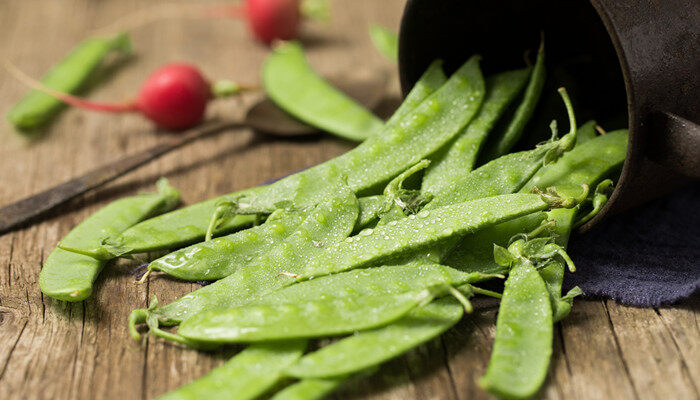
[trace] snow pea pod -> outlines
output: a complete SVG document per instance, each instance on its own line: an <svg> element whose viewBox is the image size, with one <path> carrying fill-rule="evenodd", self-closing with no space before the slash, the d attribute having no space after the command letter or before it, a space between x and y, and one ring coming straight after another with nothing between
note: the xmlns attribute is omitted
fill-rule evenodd
<svg viewBox="0 0 700 400"><path fill-rule="evenodd" d="M151 310L134 310L130 316L129 323L132 336L138 339L139 335L135 324L144 323L151 317L155 317L158 323L166 325L174 325L203 310L219 308L227 308L248 303L276 289L287 286L293 282L293 278L282 274L287 273L291 274L298 273L294 268L301 269L307 260L350 234L358 214L358 205L356 197L346 185L335 186L336 197L326 200L309 213L294 233L288 237L281 243L248 264L243 266L227 277L186 295L170 304Z"/></svg>
<svg viewBox="0 0 700 400"><path fill-rule="evenodd" d="M579 185L585 181L591 186L595 185L602 179L618 168L624 160L626 154L628 134L626 130L619 130L602 135L581 144L565 155L557 162L542 169L524 186L523 191L530 191L536 187L541 188L552 186L562 187L569 185Z"/></svg>
<svg viewBox="0 0 700 400"><path fill-rule="evenodd" d="M545 55L543 43L539 49L536 61L523 97L510 122L501 136L495 137L487 142L480 157L480 163L484 163L508 153L520 138L525 127L532 115L538 102L544 86L546 72L544 62Z"/></svg>
<svg viewBox="0 0 700 400"><path fill-rule="evenodd" d="M531 192L534 187L545 188L551 186L557 187L559 191L572 190L579 190L581 184L592 186L621 166L625 158L627 142L627 133L622 130L593 138L586 142L580 143L554 163L541 169L520 189L521 193ZM454 268L465 271L480 271L488 273L502 273L504 269L493 261L491 243L505 246L513 235L535 229L545 217L544 213L524 217L484 229L474 234L465 236L441 262Z"/></svg>
<svg viewBox="0 0 700 400"><path fill-rule="evenodd" d="M376 296L390 294L396 294L423 289L443 284L457 286L478 281L491 276L478 273L465 273L437 264L421 260L399 265L386 265L378 267L348 271L301 282L270 293L255 301L255 304L273 305L278 304L294 304L314 300L321 300L344 297Z"/></svg>
<svg viewBox="0 0 700 400"><path fill-rule="evenodd" d="M596 129L596 125L597 125L596 121L592 120L588 121L579 127L579 131L576 144L579 145L593 139L597 136Z"/></svg>
<svg viewBox="0 0 700 400"><path fill-rule="evenodd" d="M458 177L449 186L443 187L441 191L425 209L429 209L458 202L485 197L516 192L536 173L546 164L556 161L564 154L574 148L577 136L577 130L575 114L571 102L565 89L560 87L559 92L565 105L569 120L570 131L559 140L555 140L557 134L556 127L556 121L552 121L552 140L529 151L505 155L491 161L479 168L466 175Z"/></svg>
<svg viewBox="0 0 700 400"><path fill-rule="evenodd" d="M458 177L469 173L473 168L482 145L495 124L504 113L508 106L522 89L525 84L530 73L530 68L505 72L486 78L486 96L479 112L472 122L464 128L463 132L455 140L453 144L439 152L426 172L422 185L422 190L432 193L440 192L443 187L448 185Z"/></svg>
<svg viewBox="0 0 700 400"><path fill-rule="evenodd" d="M396 33L376 24L372 24L369 29L370 37L374 45L381 54L391 61L397 62L398 56L398 37Z"/></svg>
<svg viewBox="0 0 700 400"><path fill-rule="evenodd" d="M361 232L357 235L330 247L313 259L309 260L299 279L304 279L383 263L405 253L429 248L442 241L522 216L554 207L562 206L573 207L577 202L570 198L553 201L534 194L509 194L479 199L419 212L418 214Z"/></svg>
<svg viewBox="0 0 700 400"><path fill-rule="evenodd" d="M558 259L553 259L552 261L540 269L539 272L545 283L550 299L553 315L553 322L557 322L565 318L570 312L573 302L573 298L583 292L577 287L573 288L563 297L561 292L565 270L565 263ZM565 248L574 223L578 207L573 209L561 209L551 210L548 214L548 219L555 222L553 229L555 236L555 243Z"/></svg>
<svg viewBox="0 0 700 400"><path fill-rule="evenodd" d="M497 319L496 336L490 360L486 373L479 381L480 386L489 392L503 398L523 399L532 397L543 383L547 373L550 357L552 353L553 329L552 310L548 292L543 279L530 261L519 256L513 265L506 281Z"/></svg>
<svg viewBox="0 0 700 400"><path fill-rule="evenodd" d="M289 367L284 371L287 375L303 379L337 377L357 372L373 366L378 365L403 353L408 350L436 337L458 322L462 318L463 310L461 304L452 298L442 298L413 310L401 319L389 325L372 330L360 332L324 347L303 357Z"/></svg>
<svg viewBox="0 0 700 400"><path fill-rule="evenodd" d="M454 181L452 185L442 190L424 209L429 210L439 207L452 204L456 201L465 201L497 195L517 192L530 181L533 176L547 163L557 159L573 148L576 138L576 130L558 140L549 142L532 150L509 154L498 158L473 171L459 180Z"/></svg>
<svg viewBox="0 0 700 400"><path fill-rule="evenodd" d="M334 336L342 335L386 325L400 318L419 305L431 300L436 295L430 290L426 290L387 295L333 298L292 304L288 303L272 305L266 304L251 304L223 310L213 310L202 312L183 321L178 330L178 334L188 340L209 344L242 342L247 343L263 341Z"/></svg>
<svg viewBox="0 0 700 400"><path fill-rule="evenodd" d="M41 82L47 87L66 93L75 94L85 87L90 77L106 56L113 52L130 53L131 49L131 42L128 34L122 33L109 38L91 38L84 41L72 50L69 54L42 77ZM37 90L32 90L7 112L7 120L20 131L29 131L39 128L50 121L66 104L52 96Z"/></svg>
<svg viewBox="0 0 700 400"><path fill-rule="evenodd" d="M354 193L363 194L376 186L384 184L407 168L438 149L458 133L461 128L469 122L480 106L484 90L484 83L478 65L478 58L473 57L452 75L447 82L418 105L412 112L385 126L379 133L366 140L354 149L336 158L263 187L259 187L209 200L144 222L126 231L115 241L132 253L175 247L203 239L209 225L210 216L214 214L220 201L244 195L258 199L271 207L281 201L297 200L303 203L314 204L331 195L325 183L331 170L336 169L347 176L347 182ZM218 227L218 233L229 232L250 224L255 217L242 215L237 215ZM317 191L310 190L303 196L295 196L297 188L304 185Z"/></svg>
<svg viewBox="0 0 700 400"><path fill-rule="evenodd" d="M275 48L265 61L262 68L262 81L266 94L282 109L302 121L349 140L361 141L378 132L383 127L383 121L328 83L313 70L306 60L302 46L297 42L285 42Z"/></svg>
<svg viewBox="0 0 700 400"><path fill-rule="evenodd" d="M408 116L416 107L448 81L444 73L441 60L434 60L428 67L405 98L402 103L385 124L392 124L397 122Z"/></svg>
<svg viewBox="0 0 700 400"><path fill-rule="evenodd" d="M254 399L268 391L283 379L282 370L297 360L303 354L307 341L301 340L257 344L247 347L223 365L213 370L206 375L158 398L160 400L189 400L231 398L235 393L235 399L240 400Z"/></svg>
<svg viewBox="0 0 700 400"><path fill-rule="evenodd" d="M161 271L180 279L194 281L208 281L221 279L231 274L237 269L251 262L265 252L270 250L295 231L303 219L303 214L299 212L284 212L284 215L275 218L271 216L264 224L241 231L209 241L199 243L173 252L153 261L149 265L147 269Z"/></svg>
<svg viewBox="0 0 700 400"><path fill-rule="evenodd" d="M107 236L117 234L130 226L151 215L166 211L175 206L179 200L179 192L167 183L163 178L157 183L158 193L143 194L114 201L98 211L77 226L63 238L58 247L51 252L44 263L39 278L39 285L42 292L55 299L67 301L80 301L90 296L93 289L93 283L109 258L97 259L87 254L100 254L94 250L100 249L101 241Z"/></svg>
<svg viewBox="0 0 700 400"><path fill-rule="evenodd" d="M600 212L606 203L613 190L613 183L611 179L606 179L598 184L595 190L591 203L592 209L588 213L577 218L575 223L575 227L579 227L587 222Z"/></svg>
<svg viewBox="0 0 700 400"><path fill-rule="evenodd" d="M291 385L280 391L270 398L270 400L320 400L340 386L346 380L343 378L331 378L327 379L305 379Z"/></svg>

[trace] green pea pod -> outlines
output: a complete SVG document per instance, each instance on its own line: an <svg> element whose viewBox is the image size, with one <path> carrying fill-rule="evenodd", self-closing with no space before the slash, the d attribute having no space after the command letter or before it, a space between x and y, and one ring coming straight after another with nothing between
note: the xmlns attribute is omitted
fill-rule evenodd
<svg viewBox="0 0 700 400"><path fill-rule="evenodd" d="M179 200L179 192L169 185L164 178L157 183L159 193L138 195L114 201L98 211L81 223L65 236L57 248L52 251L45 261L39 277L39 285L42 292L55 299L69 301L80 301L90 296L93 289L93 283L106 263L106 259L95 258L85 254L101 254L95 250L100 248L101 242L105 237L117 234L147 217L173 208Z"/></svg>
<svg viewBox="0 0 700 400"><path fill-rule="evenodd" d="M303 357L285 370L286 375L304 379L338 377L358 372L370 367L378 365L395 357L410 349L428 341L444 332L459 321L462 317L463 311L461 304L452 298L443 298L413 310L401 319L389 325L372 330L360 332L324 347Z"/></svg>
<svg viewBox="0 0 700 400"><path fill-rule="evenodd" d="M600 136L578 145L553 164L540 169L530 181L520 189L521 193L531 192L535 186L544 188L555 185L558 189L571 188L578 191L581 184L592 186L621 166L625 158L627 142L627 132L619 131ZM535 229L545 217L544 213L515 219L507 223L486 228L472 235L466 235L448 256L441 262L454 268L468 272L479 271L487 273L503 273L504 268L495 263L492 256L492 243L506 246L513 235Z"/></svg>
<svg viewBox="0 0 700 400"><path fill-rule="evenodd" d="M553 322L557 322L565 318L570 312L573 302L573 298L577 295L583 293L577 288L576 288L563 297L561 291L566 267L565 263L558 259L554 259L541 268L539 272L545 283L549 294L553 312ZM548 211L548 220L554 221L552 232L554 234L556 244L562 247L566 247L574 222L578 207L573 209L559 209Z"/></svg>
<svg viewBox="0 0 700 400"><path fill-rule="evenodd" d="M285 42L274 49L264 62L262 70L262 81L266 94L281 108L298 119L328 132L350 140L361 141L378 132L383 127L383 121L350 98L336 89L316 73L307 62L301 44L297 42Z"/></svg>
<svg viewBox="0 0 700 400"><path fill-rule="evenodd" d="M239 353L223 365L214 369L206 375L158 398L160 400L189 400L229 398L235 394L235 400L241 400L256 399L279 383L283 378L282 370L295 362L303 353L306 346L306 340L263 343L250 346Z"/></svg>
<svg viewBox="0 0 700 400"><path fill-rule="evenodd" d="M109 38L91 38L84 41L77 46L62 60L51 69L40 81L47 87L65 93L75 94L84 89L91 76L106 56L114 52L131 53L131 42L128 34L122 33ZM7 120L20 131L29 131L39 128L50 121L66 104L52 96L37 90L32 90L7 112Z"/></svg>
<svg viewBox="0 0 700 400"><path fill-rule="evenodd" d="M214 214L219 202L242 194L254 197L270 207L283 200L296 200L294 204L315 204L332 195L331 188L323 184L334 169L347 176L348 185L356 193L362 195L376 187L384 184L404 170L440 148L459 132L461 128L469 122L480 106L484 91L484 84L478 64L478 57L473 57L452 75L447 82L423 101L410 113L392 123L386 124L382 130L352 150L336 158L283 179L267 186L251 189L199 203L145 222L130 229L114 241L134 253L178 246L203 239L209 225L210 216ZM219 227L218 233L228 232L250 224L254 217L239 215ZM298 192L301 185L305 188L302 196Z"/></svg>
<svg viewBox="0 0 700 400"><path fill-rule="evenodd" d="M290 212L281 217L266 221L264 224L226 236L220 237L213 240L196 244L173 252L153 261L149 265L147 269L161 271L180 279L193 281L208 280L216 280L226 277L242 266L246 265L282 241L296 230L303 220L303 214L299 212Z"/></svg>
<svg viewBox="0 0 700 400"><path fill-rule="evenodd" d="M442 60L434 60L428 67L405 98L402 103L386 123L387 124L393 124L409 116L411 112L423 102L427 98L444 85L447 79L442 68Z"/></svg>
<svg viewBox="0 0 700 400"><path fill-rule="evenodd" d="M310 300L302 303L264 304L253 304L222 310L209 310L193 316L183 321L178 330L178 334L186 339L201 343L244 343L302 338L312 338L342 335L386 325L400 318L419 305L432 299L434 295L432 291L426 290L389 295L334 298L322 300Z"/></svg>
<svg viewBox="0 0 700 400"><path fill-rule="evenodd" d="M465 235L442 260L444 264L465 272L480 272L490 274L502 274L508 272L508 268L502 266L495 262L493 255L493 245L507 246L509 241L513 236L536 229L546 220L547 216L545 212L537 212L489 227L469 235Z"/></svg>
<svg viewBox="0 0 700 400"><path fill-rule="evenodd" d="M480 157L480 163L484 163L508 153L519 140L526 125L529 121L533 113L538 102L544 86L546 72L544 62L545 55L543 43L539 49L537 57L529 82L522 99L514 114L512 119L501 136L497 136L487 142Z"/></svg>
<svg viewBox="0 0 700 400"><path fill-rule="evenodd" d="M428 169L422 183L422 190L432 193L437 193L460 177L469 173L473 168L482 145L495 124L504 113L508 106L522 90L530 73L530 68L496 74L486 79L486 96L479 112L472 122L464 128L463 132L457 137L452 145L442 150L433 159L434 161Z"/></svg>
<svg viewBox="0 0 700 400"><path fill-rule="evenodd" d="M374 45L381 54L391 61L397 62L398 58L398 38L397 34L377 24L370 25L369 31L370 37Z"/></svg>
<svg viewBox="0 0 700 400"><path fill-rule="evenodd" d="M536 187L542 189L552 186L562 187L569 186L577 186L583 183L593 186L620 167L624 160L626 155L628 135L626 130L620 130L601 135L582 144L563 156L559 161L542 169L524 186L523 191L531 191Z"/></svg>
<svg viewBox="0 0 700 400"><path fill-rule="evenodd" d="M305 281L272 292L255 301L255 304L275 305L280 304L294 304L312 300L324 300L333 298L348 297L375 296L390 294L398 294L410 291L415 291L441 285L448 285L457 286L481 280L488 276L478 273L465 273L437 264L418 260L407 264L397 265L386 265L378 267L348 271Z"/></svg>
<svg viewBox="0 0 700 400"><path fill-rule="evenodd" d="M580 145L593 139L597 136L596 129L597 123L593 120L588 121L578 128L579 132L578 134L576 145Z"/></svg>
<svg viewBox="0 0 700 400"><path fill-rule="evenodd" d="M333 391L345 381L345 378L331 378L329 379L305 379L291 385L280 391L270 398L270 400L318 400L322 399Z"/></svg>
<svg viewBox="0 0 700 400"><path fill-rule="evenodd" d="M539 273L529 261L516 261L506 282L498 313L494 346L486 373L479 381L480 386L489 392L502 398L515 399L524 399L533 397L546 378L550 357L552 353L553 331L552 309L545 283Z"/></svg>
<svg viewBox="0 0 700 400"><path fill-rule="evenodd" d="M559 200L552 202L534 194L509 194L474 200L431 210L424 210L415 215L364 231L333 246L309 261L299 279L315 277L383 263L408 252L429 248L447 239L482 229L489 226L535 212L562 205ZM564 200L567 207L576 205L573 199Z"/></svg>
<svg viewBox="0 0 700 400"><path fill-rule="evenodd" d="M540 171L546 161L551 158L556 159L572 149L576 139L575 131L558 140L547 143L533 150L509 154L498 158L486 164L460 179L455 181L449 187L445 187L442 192L436 194L432 201L424 209L428 210L447 205L453 204L457 201L465 201L503 194L515 193L525 186L538 171Z"/></svg>
<svg viewBox="0 0 700 400"><path fill-rule="evenodd" d="M594 217L602 210L613 190L613 183L611 179L606 179L598 184L594 193L591 203L592 208L588 213L579 217L575 223L575 227L578 227L584 224Z"/></svg>
<svg viewBox="0 0 700 400"><path fill-rule="evenodd" d="M334 186L337 197L329 199L319 205L306 216L295 232L279 244L250 263L243 266L227 277L184 296L173 303L151 310L134 310L129 320L132 336L138 339L139 335L135 324L144 323L153 315L160 324L173 325L204 310L219 308L226 308L247 304L276 289L287 286L294 281L294 274L299 273L303 265L317 254L350 234L358 214L358 201L346 185Z"/></svg>

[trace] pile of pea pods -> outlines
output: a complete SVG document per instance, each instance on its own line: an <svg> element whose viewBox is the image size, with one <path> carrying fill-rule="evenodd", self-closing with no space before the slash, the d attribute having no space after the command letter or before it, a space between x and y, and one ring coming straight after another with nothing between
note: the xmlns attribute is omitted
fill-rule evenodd
<svg viewBox="0 0 700 400"><path fill-rule="evenodd" d="M180 194L162 179L157 192L119 200L106 206L71 231L48 257L39 276L42 292L63 301L80 301L91 295L96 277L110 259L159 250L175 250L149 263L148 272L167 274L186 281L214 281L169 304L159 304L155 296L147 309L135 309L127 325L135 340L145 333L204 351L230 344L249 344L243 350L205 376L161 397L167 399L234 398L321 399L347 382L371 374L384 363L444 333L474 309L469 299L476 295L500 298L495 339L489 365L478 385L501 398L529 398L537 394L545 379L552 353L553 324L568 315L578 288L562 294L563 275L576 269L565 250L570 232L596 214L606 201L626 153L627 131L621 130L598 135L593 120L578 127L567 93L559 90L569 117L569 131L560 137L553 122L551 139L529 150L509 153L521 138L541 94L545 78L543 49L532 66L484 77L475 55L447 78L439 60L431 64L393 115L385 123L336 93L333 88L318 81L310 92L327 100L323 108L303 108L309 93L296 104L285 103L288 94L270 93L289 112L361 140L357 147L334 159L268 184L228 194L172 211ZM296 74L311 74L298 43L288 43L275 49L263 68L263 82L276 79L295 83ZM502 293L481 287L485 281L504 281ZM327 338L323 347L309 342Z"/></svg>

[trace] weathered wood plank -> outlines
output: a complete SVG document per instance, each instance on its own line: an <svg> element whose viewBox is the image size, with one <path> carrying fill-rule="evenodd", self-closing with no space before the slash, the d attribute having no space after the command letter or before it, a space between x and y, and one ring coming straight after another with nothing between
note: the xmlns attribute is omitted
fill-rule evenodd
<svg viewBox="0 0 700 400"><path fill-rule="evenodd" d="M683 356L676 344L670 331L658 313L653 309L646 309L622 306L612 301L607 301L606 305L622 354L636 390L640 398L647 399L662 399L666 398L683 399L698 398L698 393Z"/></svg>

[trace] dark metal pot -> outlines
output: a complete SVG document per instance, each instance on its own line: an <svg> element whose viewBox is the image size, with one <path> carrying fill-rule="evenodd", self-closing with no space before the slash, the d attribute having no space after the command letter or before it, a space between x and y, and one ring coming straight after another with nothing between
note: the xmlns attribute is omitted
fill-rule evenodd
<svg viewBox="0 0 700 400"><path fill-rule="evenodd" d="M536 49L542 32L545 36L548 73L548 82L530 131L548 133L546 125L562 108L554 93L557 86L566 86L574 101L579 121L595 118L603 127L618 128L628 125L630 130L627 157L614 193L603 211L582 228L587 230L605 217L645 202L700 177L700 4L698 0L526 0L408 0L401 24L399 47L399 73L404 94L408 91L431 61L438 58L444 59L446 72L451 72L472 54L482 54L484 73L522 66L524 49Z"/></svg>

